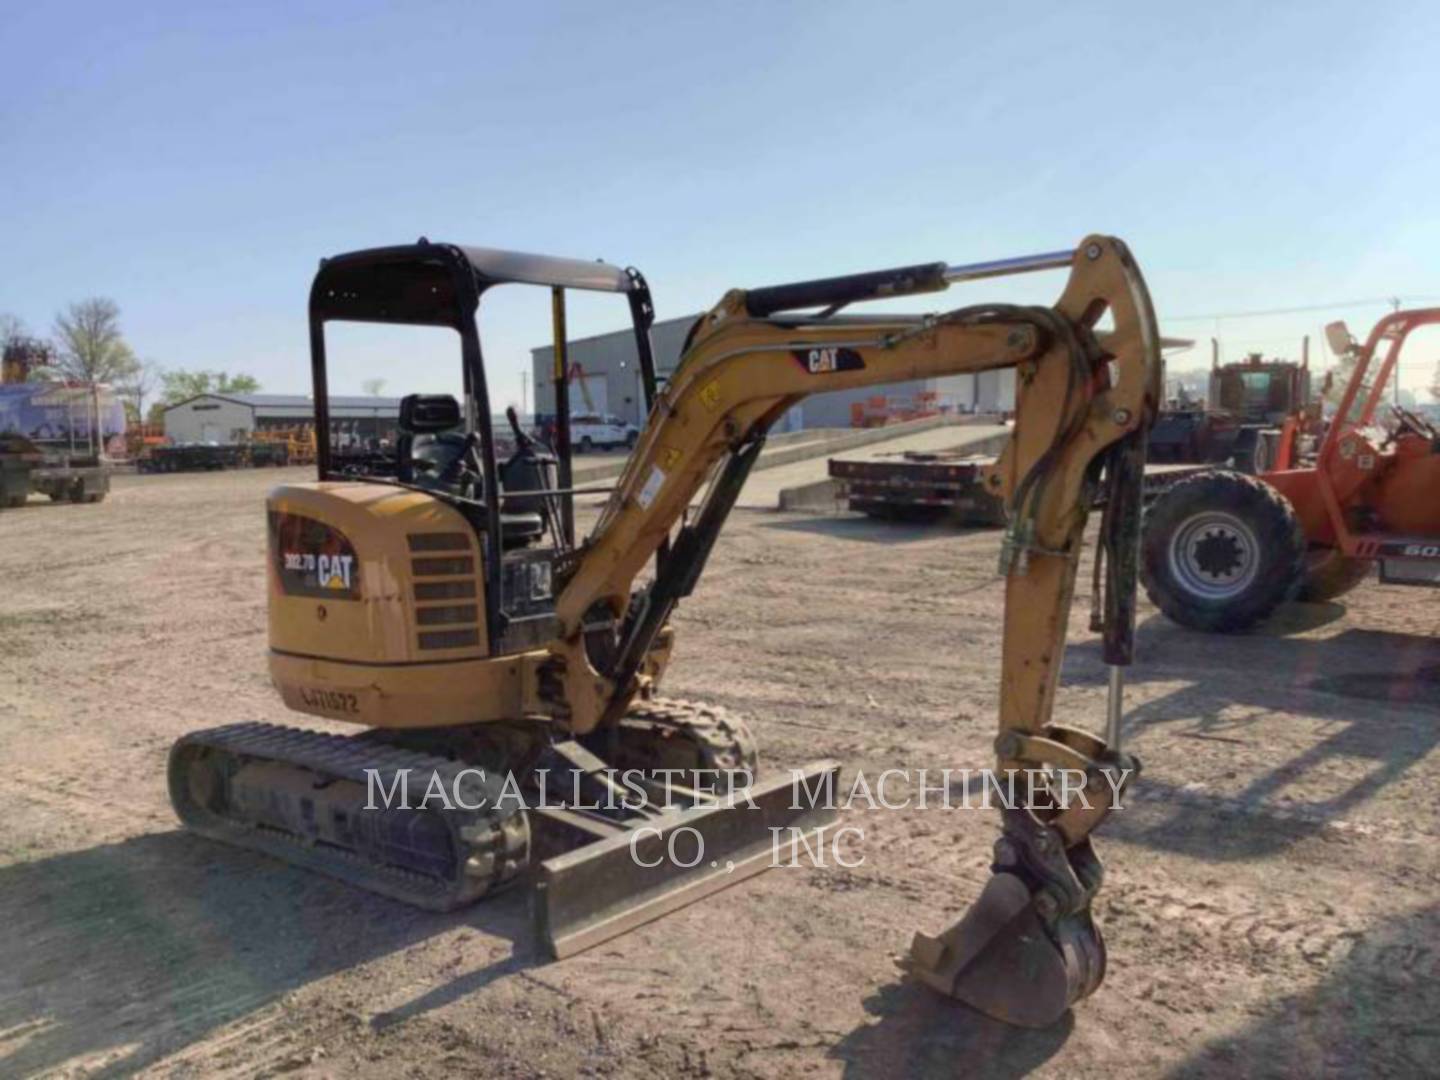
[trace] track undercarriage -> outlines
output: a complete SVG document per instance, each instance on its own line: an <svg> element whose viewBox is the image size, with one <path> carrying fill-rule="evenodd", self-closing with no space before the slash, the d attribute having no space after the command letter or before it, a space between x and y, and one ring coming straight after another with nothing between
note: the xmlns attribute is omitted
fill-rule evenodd
<svg viewBox="0 0 1440 1080"><path fill-rule="evenodd" d="M757 763L754 740L743 720L718 709L656 699L637 703L617 725L578 741L551 731L544 721L333 735L264 724L240 724L189 734L174 744L168 765L171 800L182 823L201 835L266 854L426 910L447 911L468 905L518 880L535 863L535 920L541 946L556 958L580 951L787 859L797 842L833 820L834 808L801 796L826 789L837 767L827 762L760 784L752 783Z"/></svg>

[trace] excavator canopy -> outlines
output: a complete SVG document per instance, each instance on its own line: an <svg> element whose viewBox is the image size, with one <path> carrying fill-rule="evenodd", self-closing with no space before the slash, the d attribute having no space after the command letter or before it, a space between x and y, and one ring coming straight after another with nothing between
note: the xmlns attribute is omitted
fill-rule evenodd
<svg viewBox="0 0 1440 1080"><path fill-rule="evenodd" d="M324 259L311 287L310 306L312 318L443 326L459 329L457 319L472 318L481 293L495 284L513 283L615 293L637 292L644 288L643 280L604 261L587 261L473 246L433 243L423 239L415 244L359 250Z"/></svg>

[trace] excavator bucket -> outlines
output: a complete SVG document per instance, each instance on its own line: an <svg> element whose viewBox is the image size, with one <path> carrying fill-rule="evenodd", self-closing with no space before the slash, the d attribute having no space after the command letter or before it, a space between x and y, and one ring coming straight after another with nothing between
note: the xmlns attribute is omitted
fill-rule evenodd
<svg viewBox="0 0 1440 1080"><path fill-rule="evenodd" d="M1098 987L1106 970L1104 942L1087 910L1049 922L1037 911L1037 898L1017 875L1002 872L993 875L974 906L959 922L936 937L916 933L910 957L911 974L935 989L997 1019L1021 1027L1044 1028L1059 1020L1071 1005Z"/></svg>
<svg viewBox="0 0 1440 1080"><path fill-rule="evenodd" d="M840 765L822 761L720 798L673 810L619 832L565 809L532 810L532 825L544 842L587 839L582 846L547 859L538 865L532 904L540 946L557 960L574 955L774 866L788 865L807 846L814 851L837 812L825 793L833 792Z"/></svg>

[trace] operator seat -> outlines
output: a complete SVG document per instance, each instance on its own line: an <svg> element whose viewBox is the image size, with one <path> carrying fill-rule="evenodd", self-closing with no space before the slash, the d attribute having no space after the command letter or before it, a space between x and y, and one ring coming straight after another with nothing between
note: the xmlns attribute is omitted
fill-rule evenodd
<svg viewBox="0 0 1440 1080"><path fill-rule="evenodd" d="M400 433L397 443L397 478L408 484L471 501L454 503L477 530L484 530L488 523L487 515L473 503L485 503L484 479L478 455L478 437L457 430L464 424L460 405L452 395L412 395L402 398L398 425ZM502 500L501 525L506 548L528 545L541 537L545 530L543 518L535 512L512 513ZM503 468L500 473L502 486L508 478Z"/></svg>

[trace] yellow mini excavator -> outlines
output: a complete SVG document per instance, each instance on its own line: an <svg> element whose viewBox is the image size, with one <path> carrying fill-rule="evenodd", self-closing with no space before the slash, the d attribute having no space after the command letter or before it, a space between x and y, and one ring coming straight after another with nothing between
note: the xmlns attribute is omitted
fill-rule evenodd
<svg viewBox="0 0 1440 1080"><path fill-rule="evenodd" d="M808 394L1008 367L1018 371L1014 436L984 480L1009 508L1000 567L1006 587L997 760L1001 773L1053 776L1058 768L1083 770L1087 786L1062 800L1006 807L991 880L964 920L938 936L917 935L910 954L913 976L990 1014L1020 1025L1047 1025L1102 981L1105 949L1089 912L1102 872L1090 840L1137 766L1120 748L1121 666L1131 661L1143 443L1160 394L1159 341L1149 297L1136 263L1120 240L1097 234L1071 250L969 265L931 264L731 292L693 324L677 369L658 389L649 335L654 310L642 275L613 265L430 242L347 253L322 261L308 301L319 480L277 487L268 498L269 667L288 708L365 728L348 737L262 724L233 725L183 736L169 755L169 788L177 814L189 828L429 909L450 910L499 889L529 868L540 941L557 958L579 951L768 867L833 820L834 762L752 782L757 747L743 720L722 710L660 697L677 602L690 594L773 422ZM649 420L589 534L577 543L569 442L565 302L570 289L621 294L629 304ZM464 396L412 395L402 400L395 447L363 453L330 445L325 330L334 320L448 328L457 334ZM512 449L494 431L476 314L487 291L511 283L550 289L555 349L555 445L526 434L510 412ZM1051 719L1087 513L1103 501L1091 620L1102 633L1112 684L1105 737ZM1054 307L985 303L922 316L841 313L854 303L941 291L959 281L1066 268L1069 280Z"/></svg>

